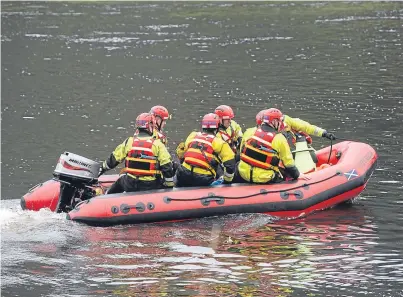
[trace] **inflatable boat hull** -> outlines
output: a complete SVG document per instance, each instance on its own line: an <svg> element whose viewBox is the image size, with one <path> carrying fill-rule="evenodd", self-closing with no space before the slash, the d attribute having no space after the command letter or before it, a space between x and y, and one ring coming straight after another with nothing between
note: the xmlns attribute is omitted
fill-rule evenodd
<svg viewBox="0 0 403 297"><path fill-rule="evenodd" d="M131 224L153 222L186 220L196 218L229 214L246 213L264 213L272 216L292 218L303 216L318 210L325 209L357 197L364 189L376 166L377 155L374 149L365 143L351 142L342 142L332 146L329 159L330 147L325 148L316 152L319 166L328 162L334 165L315 172L309 173L310 180L299 180L267 185L247 184L235 184L196 188L179 188L98 196L81 203L66 215L71 220L97 226L104 226L120 224ZM21 199L22 209L38 210L45 207L55 210L59 193L59 182L51 180L34 188ZM109 186L118 178L117 174L100 177L100 182L105 186Z"/></svg>
<svg viewBox="0 0 403 297"><path fill-rule="evenodd" d="M310 174L311 181L300 180L268 185L237 184L198 188L178 188L166 190L149 191L99 196L84 202L68 213L67 218L82 223L98 226L184 220L188 219L239 213L263 213L278 217L285 217L289 218L303 216L315 211L328 208L358 196L364 189L376 166L377 154L369 145L351 142L345 142L333 146L331 159L338 164ZM318 156L321 162L328 159L330 148L327 148L327 154L318 151ZM341 154L340 160L335 156Z"/></svg>

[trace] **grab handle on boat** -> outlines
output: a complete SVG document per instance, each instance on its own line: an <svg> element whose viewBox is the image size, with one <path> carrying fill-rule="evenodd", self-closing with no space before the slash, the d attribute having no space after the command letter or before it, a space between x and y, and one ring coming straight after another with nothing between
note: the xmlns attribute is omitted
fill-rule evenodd
<svg viewBox="0 0 403 297"><path fill-rule="evenodd" d="M288 199L290 195L294 195L296 199L302 199L303 197L303 192L299 190L294 190L296 191L290 192L286 191L280 192L280 196L281 198L286 200Z"/></svg>
<svg viewBox="0 0 403 297"><path fill-rule="evenodd" d="M280 193L284 199L288 199L289 195L295 195L295 199L302 199L303 195L302 191L296 190L301 188L306 189L311 185L315 185L331 179L342 174L339 170L332 175L317 181L312 182L308 183L298 184L295 186L287 189L281 190L272 190L262 189L258 192L252 193L247 195L237 196L218 196L213 193L209 193L207 197L182 198L174 198L167 196L163 197L164 203L168 204L174 201L193 201L202 200L206 203L210 203L205 199L223 199L219 201L218 200L217 204L224 203L226 199L230 200L231 199L243 199L263 195L275 193ZM297 191L291 192L287 192L293 190Z"/></svg>
<svg viewBox="0 0 403 297"><path fill-rule="evenodd" d="M225 204L224 203L225 201L223 197L216 196L212 193L210 193L208 197L202 197L200 200L202 205L204 206L208 206L210 203L210 202L214 201L219 205Z"/></svg>
<svg viewBox="0 0 403 297"><path fill-rule="evenodd" d="M120 211L125 214L127 214L131 209L135 209L139 212L144 212L146 208L145 204L141 202L139 202L135 205L122 204L120 207Z"/></svg>

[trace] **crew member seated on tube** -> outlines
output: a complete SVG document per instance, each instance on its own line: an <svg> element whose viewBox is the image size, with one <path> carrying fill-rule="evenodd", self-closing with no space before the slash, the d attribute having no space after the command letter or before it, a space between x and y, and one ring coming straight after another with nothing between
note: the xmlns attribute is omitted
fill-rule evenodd
<svg viewBox="0 0 403 297"><path fill-rule="evenodd" d="M159 139L160 139L162 143L166 146L167 144L167 138L163 131L164 126L165 128L166 122L170 117L168 110L163 106L159 105L156 106L153 106L150 111L150 113L154 118L154 129L153 134L154 138Z"/></svg>
<svg viewBox="0 0 403 297"><path fill-rule="evenodd" d="M286 138L289 144L291 151L293 151L296 149L295 145L298 137L303 137L306 141L308 145L312 145L312 139L310 135L320 136L332 140L336 139L335 135L326 131L326 130L311 124L298 118L293 118L284 114L284 129L282 133ZM261 114L268 109L259 112L256 116L256 120L257 126L247 129L244 133L244 138L247 138L256 131L256 130L261 124L262 119ZM317 162L317 158L313 150L309 152L311 152L311 156L315 163Z"/></svg>
<svg viewBox="0 0 403 297"><path fill-rule="evenodd" d="M231 107L226 105L221 105L216 108L214 113L218 116L220 120L220 124L219 129L217 135L229 144L235 154L241 142L243 134L242 129L238 123L234 119L234 113Z"/></svg>
<svg viewBox="0 0 403 297"><path fill-rule="evenodd" d="M148 113L141 113L136 120L136 131L133 137L127 138L122 144L118 145L109 158L102 163L100 175L106 171L114 168L120 163L125 160L125 168L121 171L121 175L117 181L108 190L108 194L156 189L163 188L172 188L174 185L173 179L174 173L170 155L165 146L160 140L153 137L154 128L152 115Z"/></svg>
<svg viewBox="0 0 403 297"><path fill-rule="evenodd" d="M201 124L202 126L202 132L192 132L187 138L183 150L177 151L179 159L183 160L176 173L177 187L208 186L217 178L217 169L219 165L224 167L223 179L225 183L230 183L233 179L235 168L235 157L234 153L227 142L216 136L220 121L217 115L210 113L203 117Z"/></svg>
<svg viewBox="0 0 403 297"><path fill-rule="evenodd" d="M252 135L244 135L241 146L242 151L233 182L238 183L252 183L263 184L279 182L283 181L285 177L289 177L293 179L303 178L304 179L310 179L304 174L299 172L295 165L288 142L282 132L284 128L283 115L278 109L271 108L260 113L262 118L257 119L257 125L261 124ZM281 160L284 168L281 173L279 166Z"/></svg>

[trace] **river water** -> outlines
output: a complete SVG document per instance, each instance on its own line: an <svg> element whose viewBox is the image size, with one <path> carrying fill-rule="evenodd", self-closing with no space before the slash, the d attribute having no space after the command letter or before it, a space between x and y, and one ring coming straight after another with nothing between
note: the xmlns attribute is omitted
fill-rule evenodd
<svg viewBox="0 0 403 297"><path fill-rule="evenodd" d="M1 130L2 158L0 223L1 227L1 296L403 296L403 184L402 180L403 64L402 28L403 4L398 2L310 2L202 3L124 2L120 3L8 2L1 1L1 70ZM93 228L66 221L63 215L44 210L37 212L21 211L18 199L34 184L49 179L60 154L66 150L97 160L105 159L116 145L132 133L135 116L157 104L165 105L173 115L166 128L171 152L192 129L197 129L200 117L222 103L234 107L237 121L245 128L253 125L255 114L263 108L276 107L291 116L300 118L335 132L337 136L371 144L379 154L379 164L366 189L350 206L339 207L296 220L277 221L265 215L243 215L204 219L178 223ZM330 144L327 140L314 138L314 146L319 149Z"/></svg>

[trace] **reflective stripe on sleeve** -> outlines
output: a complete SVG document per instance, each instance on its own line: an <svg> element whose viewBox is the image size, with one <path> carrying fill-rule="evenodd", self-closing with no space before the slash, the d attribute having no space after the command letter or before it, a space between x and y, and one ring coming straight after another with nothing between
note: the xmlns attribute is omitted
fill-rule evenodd
<svg viewBox="0 0 403 297"><path fill-rule="evenodd" d="M234 176L234 173L230 174L229 173L225 171L224 174L224 176L230 178Z"/></svg>

